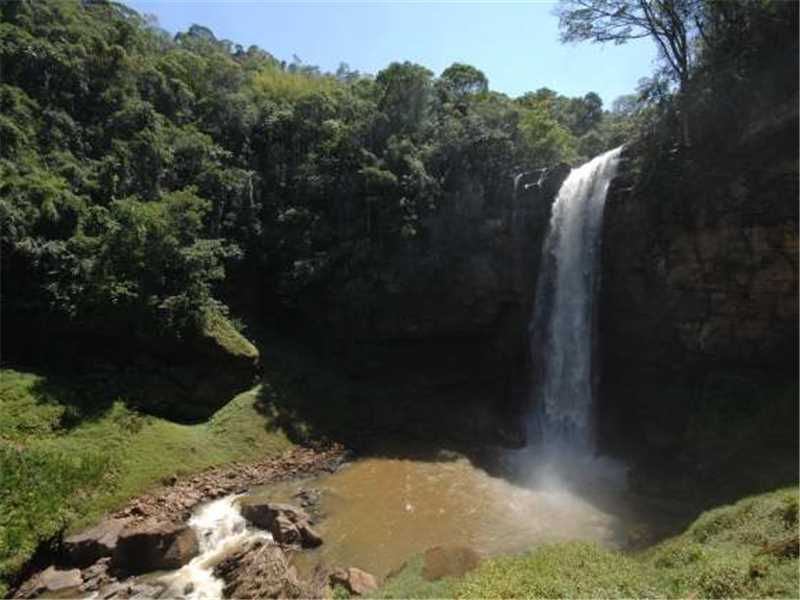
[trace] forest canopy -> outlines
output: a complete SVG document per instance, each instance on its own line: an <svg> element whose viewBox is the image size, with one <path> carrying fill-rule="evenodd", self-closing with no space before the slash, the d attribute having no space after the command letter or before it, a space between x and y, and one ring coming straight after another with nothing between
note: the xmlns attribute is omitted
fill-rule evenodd
<svg viewBox="0 0 800 600"><path fill-rule="evenodd" d="M422 234L419 220L426 211L435 211L457 171L474 171L488 190L511 171L582 159L621 140L596 93L569 99L547 89L516 99L491 91L486 76L473 66L455 63L437 77L425 67L407 62L393 63L372 77L342 66L333 74L295 60L288 64L256 46L244 48L197 24L173 36L122 4L102 1L55 0L47 2L4 1L0 29L0 129L3 139L0 163L3 267L4 311L33 318L44 313L85 325L95 323L180 332L216 305L214 289L233 265L262 272L277 295L287 300L332 261L359 256L359 260L376 260L387 247Z"/></svg>
<svg viewBox="0 0 800 600"><path fill-rule="evenodd" d="M609 110L595 92L571 98L545 87L513 98L491 90L489 78L474 66L454 63L437 76L422 65L396 61L371 77L342 65L332 74L296 59L288 63L255 46L245 48L198 24L173 36L123 4L101 0L10 0L0 4L0 137L0 219L2 223L2 313L24 323L46 317L65 326L179 334L196 326L210 310L221 311L232 273L258 278L271 304L290 307L302 292L328 278L332 268L364 273L409 240L425 237L425 217L440 211L464 172L479 183L490 203L499 199L514 174L563 162L577 163L639 136L651 136L659 148L674 142L669 123L675 112L672 92L657 75L633 94L615 100ZM695 43L694 78L683 83L699 116L722 94L731 112L740 109L736 99L750 96L771 35L783 39L795 8L782 3L698 2L692 14L702 14L702 34ZM569 37L586 37L592 31L571 26ZM706 125L720 120L696 118ZM753 47L745 39L764 40Z"/></svg>

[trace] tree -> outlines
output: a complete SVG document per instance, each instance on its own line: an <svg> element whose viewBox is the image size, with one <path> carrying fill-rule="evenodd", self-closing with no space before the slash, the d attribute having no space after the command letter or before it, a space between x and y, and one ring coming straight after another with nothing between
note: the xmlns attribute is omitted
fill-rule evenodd
<svg viewBox="0 0 800 600"><path fill-rule="evenodd" d="M422 66L407 61L403 63L393 63L378 73L375 81L383 92L379 102L379 108L387 116L391 132L401 132L407 134L412 134L418 130L427 116L430 106L432 83L432 72Z"/></svg>
<svg viewBox="0 0 800 600"><path fill-rule="evenodd" d="M561 0L558 12L563 42L586 41L624 43L633 39L651 37L656 43L669 73L678 84L678 98L683 143L689 146L690 139L686 96L693 60L693 38L700 29L701 17L701 0Z"/></svg>
<svg viewBox="0 0 800 600"><path fill-rule="evenodd" d="M449 84L451 89L460 101L468 96L488 92L488 80L482 71L472 66L461 63L454 63L443 71L440 78Z"/></svg>

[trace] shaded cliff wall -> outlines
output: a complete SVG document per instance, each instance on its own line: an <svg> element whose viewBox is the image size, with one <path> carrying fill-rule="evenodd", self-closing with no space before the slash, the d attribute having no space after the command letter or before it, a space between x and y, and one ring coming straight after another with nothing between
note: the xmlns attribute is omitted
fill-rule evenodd
<svg viewBox="0 0 800 600"><path fill-rule="evenodd" d="M106 398L122 398L139 409L175 420L190 422L207 418L237 394L251 387L259 375L259 353L256 347L234 328L227 318L217 313L209 313L197 331L186 332L180 337L166 333L159 336L121 329L110 323L106 331L88 324L45 317L36 322L8 319L2 323L3 365L44 370L49 374L66 376L78 389L82 385L95 390Z"/></svg>
<svg viewBox="0 0 800 600"><path fill-rule="evenodd" d="M690 459L700 464L717 461L754 445L790 446L797 443L798 315L798 119L796 99L755 120L729 147L705 147L701 144L635 178L627 165L610 190L605 210L599 326L602 367L600 408L601 424L607 445L642 444L665 457Z"/></svg>
<svg viewBox="0 0 800 600"><path fill-rule="evenodd" d="M549 170L528 173L519 180L515 191L511 177L500 191L491 195L466 172L455 182L437 214L423 223L423 236L408 241L373 271L356 279L339 274L339 282L331 285L324 309L313 303L308 310L308 319L324 316L326 329L334 333L329 340L351 379L367 385L353 393L373 396L352 406L354 412L362 411L368 427L436 435L446 434L469 439L494 439L508 443L522 443L519 414L527 402L528 352L527 330L535 292L537 270L552 203L570 168L566 164ZM362 301L355 303L344 291L359 288ZM373 397L374 383L381 386L380 398Z"/></svg>

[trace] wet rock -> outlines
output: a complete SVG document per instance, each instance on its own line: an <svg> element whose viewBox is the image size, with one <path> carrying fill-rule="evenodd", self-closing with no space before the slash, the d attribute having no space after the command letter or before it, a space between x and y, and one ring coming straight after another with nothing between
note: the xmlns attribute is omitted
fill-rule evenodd
<svg viewBox="0 0 800 600"><path fill-rule="evenodd" d="M131 585L129 598L132 600L144 599L159 598L164 593L166 588L165 586L153 583L149 583L147 584L136 584L132 586Z"/></svg>
<svg viewBox="0 0 800 600"><path fill-rule="evenodd" d="M243 599L258 598L298 598L306 595L294 568L290 565L284 552L278 545L257 540L223 560L214 570L214 575L225 581L224 596Z"/></svg>
<svg viewBox="0 0 800 600"><path fill-rule="evenodd" d="M437 546L427 550L424 554L424 564L422 575L427 581L434 581L444 577L461 576L477 567L481 560L481 556L472 548L461 546Z"/></svg>
<svg viewBox="0 0 800 600"><path fill-rule="evenodd" d="M115 582L103 588L98 592L97 596L103 600L151 599L158 598L163 595L166 590L166 585L155 582L143 583Z"/></svg>
<svg viewBox="0 0 800 600"><path fill-rule="evenodd" d="M128 523L128 519L115 518L106 520L91 528L66 538L63 543L64 551L67 560L70 564L80 567L85 567L94 563L103 557L109 557L115 552L119 535Z"/></svg>
<svg viewBox="0 0 800 600"><path fill-rule="evenodd" d="M349 593L357 595L364 595L378 588L378 583L374 576L358 568L351 567L346 569L336 569L330 575L330 583L333 585L342 585Z"/></svg>
<svg viewBox="0 0 800 600"><path fill-rule="evenodd" d="M60 570L52 566L33 577L21 587L17 594L18 597L26 598L30 598L45 594L61 594L73 590L77 591L83 581L80 569Z"/></svg>
<svg viewBox="0 0 800 600"><path fill-rule="evenodd" d="M301 488L293 497L303 509L307 510L312 509L318 506L321 499L322 494L321 490L314 488Z"/></svg>
<svg viewBox="0 0 800 600"><path fill-rule="evenodd" d="M108 572L109 570L111 557L104 557L89 567L83 570L82 575L84 581L80 589L83 592L91 592L99 590L102 587L109 584L112 580Z"/></svg>
<svg viewBox="0 0 800 600"><path fill-rule="evenodd" d="M303 546L311 548L320 546L324 541L318 532L308 524L303 524L300 530Z"/></svg>
<svg viewBox="0 0 800 600"><path fill-rule="evenodd" d="M307 547L315 547L322 544L322 539L319 535L311 526L310 516L304 511L288 504L271 503L256 499L244 499L241 505L241 515L253 525L269 530L276 542L287 545L297 544Z"/></svg>
<svg viewBox="0 0 800 600"><path fill-rule="evenodd" d="M199 553L198 541L193 530L185 525L161 521L144 521L124 530L120 534L113 560L114 567L128 573L135 574L158 570L176 569L187 563Z"/></svg>

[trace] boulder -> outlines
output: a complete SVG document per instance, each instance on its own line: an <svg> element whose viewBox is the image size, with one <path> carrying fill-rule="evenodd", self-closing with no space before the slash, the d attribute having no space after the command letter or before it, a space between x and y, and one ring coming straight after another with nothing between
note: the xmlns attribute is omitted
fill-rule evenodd
<svg viewBox="0 0 800 600"><path fill-rule="evenodd" d="M60 595L70 591L78 591L83 582L80 569L61 570L51 566L33 577L22 585L17 592L17 597L26 598L32 598L47 594Z"/></svg>
<svg viewBox="0 0 800 600"><path fill-rule="evenodd" d="M117 546L119 535L128 523L129 519L119 518L105 520L91 528L66 538L63 544L64 551L67 561L72 565L79 567L86 567L105 557L112 556Z"/></svg>
<svg viewBox="0 0 800 600"><path fill-rule="evenodd" d="M214 568L214 575L226 582L223 592L225 597L242 599L259 598L298 598L307 596L295 570L290 564L282 549L276 544L257 540L224 559Z"/></svg>
<svg viewBox="0 0 800 600"><path fill-rule="evenodd" d="M198 540L193 530L185 525L162 521L145 521L125 529L120 533L113 559L113 565L124 572L135 574L158 570L176 569L187 563L199 553Z"/></svg>
<svg viewBox="0 0 800 600"><path fill-rule="evenodd" d="M310 522L310 516L304 511L289 504L278 503L274 503L255 498L247 498L242 500L240 504L242 516L255 526L266 529L270 528L274 520L279 517L283 517L289 522L293 523Z"/></svg>
<svg viewBox="0 0 800 600"><path fill-rule="evenodd" d="M331 585L342 585L349 593L357 595L364 595L378 588L378 583L374 576L360 569L353 567L345 569L336 569L330 575L330 581Z"/></svg>
<svg viewBox="0 0 800 600"><path fill-rule="evenodd" d="M300 531L302 539L302 545L309 548L322 546L323 540L319 533L308 524L306 523L301 526Z"/></svg>
<svg viewBox="0 0 800 600"><path fill-rule="evenodd" d="M271 503L256 499L244 499L241 504L241 515L253 525L269 530L276 542L287 545L297 544L307 547L315 547L322 544L322 539L316 531L312 528L310 516L304 511L289 504Z"/></svg>

